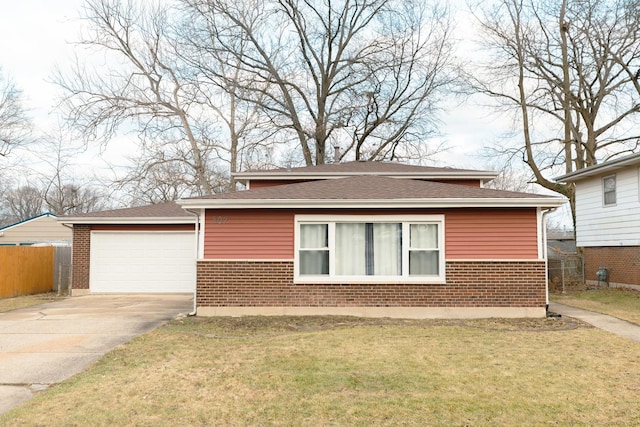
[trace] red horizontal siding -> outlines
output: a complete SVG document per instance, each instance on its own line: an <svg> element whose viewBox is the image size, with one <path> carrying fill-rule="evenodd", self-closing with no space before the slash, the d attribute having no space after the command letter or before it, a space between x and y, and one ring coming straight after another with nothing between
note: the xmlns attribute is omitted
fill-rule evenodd
<svg viewBox="0 0 640 427"><path fill-rule="evenodd" d="M205 259L292 259L294 255L294 214L315 214L356 215L369 216L373 219L377 215L445 215L445 255L447 259L538 259L536 208L506 209L478 209L427 210L350 210L346 211L300 210L296 212L277 210L209 210L206 214Z"/></svg>
<svg viewBox="0 0 640 427"><path fill-rule="evenodd" d="M294 214L288 211L270 210L219 210L206 212L205 222L204 257L208 259L292 259L294 250Z"/></svg>
<svg viewBox="0 0 640 427"><path fill-rule="evenodd" d="M291 180L285 179L277 180L258 180L250 181L249 186L250 189L255 189L259 188L272 187L274 186L290 184L302 182L306 182L306 180Z"/></svg>
<svg viewBox="0 0 640 427"><path fill-rule="evenodd" d="M446 231L446 258L451 259L538 259L538 248L537 239L538 235L536 209L489 209L453 210L446 213L445 225Z"/></svg>
<svg viewBox="0 0 640 427"><path fill-rule="evenodd" d="M271 180L258 180L250 181L250 188L253 189L283 185L302 182L307 182L319 180L320 179L306 180L300 180L278 179L273 179ZM476 179L461 180L451 179L423 179L423 181L430 181L442 183L480 187L480 181Z"/></svg>

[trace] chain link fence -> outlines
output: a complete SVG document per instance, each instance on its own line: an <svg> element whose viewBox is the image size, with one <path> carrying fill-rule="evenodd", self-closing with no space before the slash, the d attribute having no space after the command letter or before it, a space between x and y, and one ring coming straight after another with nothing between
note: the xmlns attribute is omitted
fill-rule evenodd
<svg viewBox="0 0 640 427"><path fill-rule="evenodd" d="M585 282L584 273L584 259L582 255L577 253L572 253L568 254L562 254L548 259L548 268L549 290L563 293L568 287L583 286Z"/></svg>

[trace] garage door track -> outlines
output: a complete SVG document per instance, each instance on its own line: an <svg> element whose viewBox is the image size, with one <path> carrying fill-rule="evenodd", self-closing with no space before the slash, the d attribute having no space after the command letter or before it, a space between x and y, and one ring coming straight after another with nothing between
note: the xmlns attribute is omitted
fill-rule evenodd
<svg viewBox="0 0 640 427"><path fill-rule="evenodd" d="M190 312L193 305L193 295L169 294L165 295L93 295L77 297L0 314L0 413L6 412L31 398L34 392L44 389L51 384L59 382L80 372L115 347L153 329L169 320Z"/></svg>

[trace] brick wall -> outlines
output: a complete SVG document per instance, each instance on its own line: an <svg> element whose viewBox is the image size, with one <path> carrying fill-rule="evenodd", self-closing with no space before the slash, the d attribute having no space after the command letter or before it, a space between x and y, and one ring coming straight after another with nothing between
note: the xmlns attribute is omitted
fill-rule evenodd
<svg viewBox="0 0 640 427"><path fill-rule="evenodd" d="M546 303L545 280L545 263L540 261L502 262L468 261L447 262L447 285L414 284L293 284L293 261L199 261L197 269L197 305L201 307L250 306L355 307L544 307Z"/></svg>
<svg viewBox="0 0 640 427"><path fill-rule="evenodd" d="M632 285L640 285L640 246L629 246L625 247L583 247L585 263L585 279L588 281L598 281L596 273L600 267L605 267L609 269L609 282L614 283Z"/></svg>
<svg viewBox="0 0 640 427"><path fill-rule="evenodd" d="M73 260L72 265L72 289L89 289L89 277L90 255L90 245L91 227L88 225L76 225L73 226L73 237L72 256Z"/></svg>

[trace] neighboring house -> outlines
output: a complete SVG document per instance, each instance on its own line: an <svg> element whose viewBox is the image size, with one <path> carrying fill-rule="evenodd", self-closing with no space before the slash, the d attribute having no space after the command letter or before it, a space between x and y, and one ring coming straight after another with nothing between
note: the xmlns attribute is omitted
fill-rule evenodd
<svg viewBox="0 0 640 427"><path fill-rule="evenodd" d="M45 213L35 217L7 226L0 228L0 246L10 246L31 245L41 243L70 243L72 238L72 230L57 221L56 216L50 213Z"/></svg>
<svg viewBox="0 0 640 427"><path fill-rule="evenodd" d="M555 181L575 184L576 210L576 245L584 251L585 277L588 284L597 284L599 279L597 274L601 267L608 272L607 280L611 286L623 286L640 287L640 152L586 168L558 177Z"/></svg>
<svg viewBox="0 0 640 427"><path fill-rule="evenodd" d="M547 238L548 258L561 258L568 255L575 255L577 251L574 233L573 231L561 230L547 230Z"/></svg>
<svg viewBox="0 0 640 427"><path fill-rule="evenodd" d="M191 231L193 281L198 315L334 314L422 318L433 317L544 317L547 297L544 227L544 212L565 203L564 198L483 188L484 183L496 177L494 172L425 167L375 162L353 162L328 165L239 173L235 177L246 184L249 190L177 201L186 210L161 217L152 206L62 219L74 226L74 291L121 292L123 287L113 287L113 281L99 281L105 277L104 259L111 269L135 256L130 250L125 258L119 251L132 249L141 236ZM104 233L121 236L117 245L104 245ZM129 277L128 289L138 289L139 275ZM150 252L138 256L138 263L152 262L154 257ZM127 269L120 283L127 283ZM170 255L162 263L172 265ZM156 271L157 263L145 271Z"/></svg>

